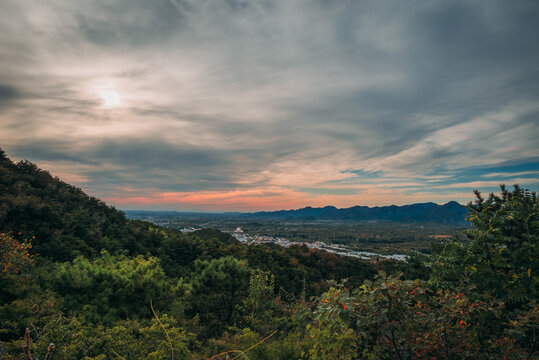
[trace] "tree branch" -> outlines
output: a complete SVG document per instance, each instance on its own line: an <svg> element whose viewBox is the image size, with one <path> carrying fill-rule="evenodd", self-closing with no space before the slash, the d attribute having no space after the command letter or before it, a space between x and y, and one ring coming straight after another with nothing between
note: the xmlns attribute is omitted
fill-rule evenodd
<svg viewBox="0 0 539 360"><path fill-rule="evenodd" d="M26 360L33 360L30 351L30 345L31 341L30 336L30 331L27 327L26 329L24 339L24 344L23 348L24 354ZM45 357L45 360L50 360L53 352L56 346L52 343L50 343L47 349L47 353ZM0 354L0 360L1 360L1 352Z"/></svg>
<svg viewBox="0 0 539 360"><path fill-rule="evenodd" d="M26 360L32 360L32 358L30 352L30 330L27 328L26 327L25 334L25 342L23 347L24 355Z"/></svg>
<svg viewBox="0 0 539 360"><path fill-rule="evenodd" d="M48 347L46 357L45 355L45 360L50 360L52 355L53 350L54 352L55 346L53 343L50 343Z"/></svg>

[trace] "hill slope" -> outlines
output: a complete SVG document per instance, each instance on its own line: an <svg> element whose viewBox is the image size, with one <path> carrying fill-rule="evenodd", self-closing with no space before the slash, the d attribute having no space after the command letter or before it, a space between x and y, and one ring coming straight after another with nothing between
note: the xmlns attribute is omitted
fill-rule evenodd
<svg viewBox="0 0 539 360"><path fill-rule="evenodd" d="M0 148L0 232L14 232L14 236L20 240L32 237L33 253L56 262L69 261L80 255L90 259L98 258L103 249L114 255L151 255L157 257L166 273L175 276L187 276L194 270L196 262L230 256L247 261L251 266L274 273L276 287L285 289L287 296L296 296L303 291L313 295L326 279L348 278L355 282L374 275L374 267L356 259L337 256L333 254L304 247L284 248L276 245L244 246L229 234L212 229L203 229L190 234L183 234L178 231L163 228L145 221L127 219L123 212L107 205L99 199L86 195L82 190L64 182L26 160L14 164Z"/></svg>
<svg viewBox="0 0 539 360"><path fill-rule="evenodd" d="M143 230L146 226L141 222L127 220L122 212L96 198L87 195L80 189L64 182L25 160L15 163L8 159L4 151L0 149L0 232L16 231L15 236L22 239L34 236L37 238L33 243L35 252L44 257L55 260L69 260L79 255L90 256L97 255L102 248L112 252L125 251L135 254L140 250L147 249L152 243L152 234Z"/></svg>

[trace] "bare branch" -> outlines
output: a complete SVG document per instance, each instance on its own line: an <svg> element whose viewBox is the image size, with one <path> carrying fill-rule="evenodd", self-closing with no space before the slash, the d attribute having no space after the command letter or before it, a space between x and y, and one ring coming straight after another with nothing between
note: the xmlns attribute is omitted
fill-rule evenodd
<svg viewBox="0 0 539 360"><path fill-rule="evenodd" d="M30 331L27 327L25 333L25 342L23 347L24 355L26 360L32 360L32 358L30 352Z"/></svg>
<svg viewBox="0 0 539 360"><path fill-rule="evenodd" d="M45 355L45 360L50 360L52 355L53 350L54 352L55 346L53 343L50 343L48 347L46 357Z"/></svg>
<svg viewBox="0 0 539 360"><path fill-rule="evenodd" d="M24 339L24 344L23 348L24 354L26 360L32 360L32 357L30 351L30 345L31 341L30 336L30 331L27 327L26 329ZM56 346L52 343L50 343L48 347L46 357L45 355L45 360L50 360L53 352ZM0 359L1 360L1 356Z"/></svg>

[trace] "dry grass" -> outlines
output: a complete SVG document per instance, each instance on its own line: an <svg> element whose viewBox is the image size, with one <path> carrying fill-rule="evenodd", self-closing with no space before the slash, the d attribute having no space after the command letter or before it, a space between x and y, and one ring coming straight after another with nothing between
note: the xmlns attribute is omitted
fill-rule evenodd
<svg viewBox="0 0 539 360"><path fill-rule="evenodd" d="M210 360L215 359L221 356L233 353L239 353L235 357L230 360L232 360L236 359L241 356L245 359L247 360L249 359L245 353L254 348L258 346L274 335L279 330L277 330L272 333L254 345L244 350L231 350L217 354L205 360Z"/></svg>

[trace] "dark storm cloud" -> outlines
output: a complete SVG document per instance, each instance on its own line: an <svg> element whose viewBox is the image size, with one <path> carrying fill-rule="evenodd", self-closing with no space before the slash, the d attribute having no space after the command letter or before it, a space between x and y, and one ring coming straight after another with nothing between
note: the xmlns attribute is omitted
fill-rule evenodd
<svg viewBox="0 0 539 360"><path fill-rule="evenodd" d="M466 170L507 162L521 162L535 156L538 148L539 86L539 3L532 1L355 1L183 0L51 1L46 3L14 0L1 3L0 46L0 133L0 144L8 153L57 166L60 173L74 172L98 193L116 184L174 191L218 190L240 188L309 189L308 194L354 194L368 186L386 184L386 190L417 185L416 193L442 190L438 185L465 184L483 176ZM108 108L102 99L104 90L118 92L121 102L117 108ZM539 181L527 173L528 185ZM379 174L375 182L369 174Z"/></svg>

